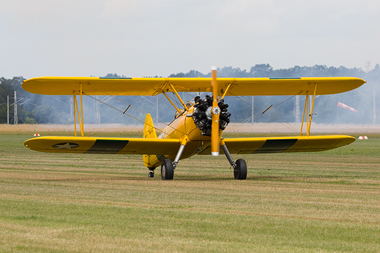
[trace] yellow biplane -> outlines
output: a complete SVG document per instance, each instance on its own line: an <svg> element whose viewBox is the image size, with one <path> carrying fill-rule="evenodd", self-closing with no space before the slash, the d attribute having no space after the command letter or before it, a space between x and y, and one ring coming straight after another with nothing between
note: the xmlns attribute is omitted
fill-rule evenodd
<svg viewBox="0 0 380 253"><path fill-rule="evenodd" d="M294 78L216 78L216 68L212 68L212 78L108 78L86 77L44 77L34 78L24 81L23 86L24 90L33 93L47 95L73 95L75 137L38 137L26 141L25 146L33 150L44 152L65 153L110 154L138 154L143 155L144 165L150 170L149 177L153 177L155 168L161 166L161 177L164 181L173 179L174 171L180 159L184 159L194 155L202 155L211 154L216 156L223 151L234 170L234 179L247 179L247 166L245 160L241 159L233 160L231 154L277 153L286 152L311 152L322 151L337 148L352 143L356 138L342 135L320 136L310 136L310 129L312 120L315 95L325 95L346 92L359 87L366 82L359 78L348 77ZM143 138L119 138L85 137L83 122L83 95L105 95L154 96L162 93L170 102L177 112L175 120L168 125L158 137L150 113L146 117L144 127ZM267 96L269 95L302 95L306 96L301 127L300 135L291 137L251 138L222 138L222 133L230 121L230 114L227 109L228 105L224 103L224 96ZM207 95L203 99L198 96L192 101L185 103L177 92L211 92L212 96ZM174 93L184 108L178 108L166 93ZM77 136L76 115L78 119L81 135ZM303 133L303 127L306 116L306 134ZM77 95L80 95L80 110Z"/></svg>

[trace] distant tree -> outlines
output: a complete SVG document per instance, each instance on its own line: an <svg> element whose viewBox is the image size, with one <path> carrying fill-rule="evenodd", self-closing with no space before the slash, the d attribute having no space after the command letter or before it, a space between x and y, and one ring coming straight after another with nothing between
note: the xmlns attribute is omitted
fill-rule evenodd
<svg viewBox="0 0 380 253"><path fill-rule="evenodd" d="M35 121L40 124L53 123L59 123L59 121L57 115L57 111L55 107L51 105L37 105L32 112Z"/></svg>
<svg viewBox="0 0 380 253"><path fill-rule="evenodd" d="M181 72L176 74L172 74L168 77L205 77L208 75L205 75L202 73L198 71L194 70L191 70L187 73L185 73Z"/></svg>
<svg viewBox="0 0 380 253"><path fill-rule="evenodd" d="M272 76L273 68L268 64L257 64L251 68L249 73L251 77L270 77Z"/></svg>
<svg viewBox="0 0 380 253"><path fill-rule="evenodd" d="M221 77L247 77L248 73L247 74L246 70L242 70L239 68L228 67L224 67L220 69L218 69L218 76Z"/></svg>
<svg viewBox="0 0 380 253"><path fill-rule="evenodd" d="M37 123L33 118L27 117L26 117L23 123L26 124L36 124Z"/></svg>
<svg viewBox="0 0 380 253"><path fill-rule="evenodd" d="M127 76L121 75L121 76L115 73L109 73L103 77L106 78L124 78Z"/></svg>

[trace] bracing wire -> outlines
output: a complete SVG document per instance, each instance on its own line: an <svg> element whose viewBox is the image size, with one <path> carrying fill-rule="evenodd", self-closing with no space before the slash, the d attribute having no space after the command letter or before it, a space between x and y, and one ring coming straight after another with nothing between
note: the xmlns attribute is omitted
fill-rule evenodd
<svg viewBox="0 0 380 253"><path fill-rule="evenodd" d="M119 101L133 108L142 113L147 114L147 113L132 105L127 103L113 95L109 95L105 94L110 97L107 101L112 98L114 98ZM178 131L179 132L183 134L187 134L170 125L170 123L168 124L158 119L159 118L152 117L152 118L157 120L157 122L159 122L165 125L166 126ZM110 105L103 102L104 101L99 101L99 100L91 96L84 93L82 93L106 105L117 110L117 111L121 111L120 110ZM164 130L158 128L153 125L149 125L158 131L160 132L164 132ZM127 116L129 116L134 119L137 120L142 123L144 124L146 123L128 114L124 113ZM171 100L174 100L176 102L178 107L180 107L181 106L177 104L180 103L174 99Z"/></svg>
<svg viewBox="0 0 380 253"><path fill-rule="evenodd" d="M143 121L127 113L126 113L130 107L142 113L147 113L134 106L130 104L129 104L113 95L112 98L113 98L127 105L128 105L128 109L124 111L121 110L109 104L90 95L83 93L83 94L88 96L93 99L115 110L140 122L144 124L145 124L145 121ZM169 127L176 130L181 133L185 134L185 133L172 126L171 125L157 119L158 122L162 123L168 127ZM160 132L163 132L163 130L154 126L155 125L148 125L153 128Z"/></svg>
<svg viewBox="0 0 380 253"><path fill-rule="evenodd" d="M284 118L280 116L273 111L270 111L276 116L274 117L273 117L269 114L267 114L267 116L276 122L282 125L292 131L297 132L299 131L292 126L287 123L286 124L278 121L279 119L284 120ZM263 114L271 108L275 107L279 104L277 104L273 106L270 106L263 111L264 112L259 112L253 115L255 116L255 117ZM257 100L261 105L266 107L263 103L258 100ZM246 101L246 103L251 104L251 103Z"/></svg>
<svg viewBox="0 0 380 253"><path fill-rule="evenodd" d="M271 106L267 109L276 107L281 104L286 102L294 97L300 93L300 92L297 91L296 93L297 93L296 95L292 95L292 96L280 102L275 105ZM249 105L253 108L255 108L253 104L244 98L240 96L234 96L238 99ZM286 125L280 122L277 123L279 123L291 130L291 131L298 132L294 127L290 125ZM253 115L255 117L261 114L262 114L262 112L258 112ZM284 120L283 118L272 111L272 113L276 115L279 118L283 120ZM269 115L268 115L269 117L277 122L277 119L274 118ZM257 100L260 104L264 106L265 105L258 100ZM185 93L192 97L193 97L192 95L187 92ZM247 122L247 120L246 119L243 123ZM248 119L252 119L252 115L251 117ZM233 95L232 92L231 94Z"/></svg>
<svg viewBox="0 0 380 253"><path fill-rule="evenodd" d="M142 123L144 123L143 121L137 118L132 116L132 115L126 113L126 111L119 110L119 109L105 102L90 95L84 93L82 94L86 95L91 98L111 108L122 113L123 114L124 114Z"/></svg>
<svg viewBox="0 0 380 253"><path fill-rule="evenodd" d="M147 113L138 108L127 103L120 99L115 96L111 96L109 97L114 98L119 101L127 105L128 105L128 109L124 111L122 111L111 105L105 102L87 94L83 93L84 94L92 98L97 101L110 107L117 111L118 111L144 124L145 124L145 122L131 115L126 113L130 107L131 107L136 110L143 113ZM272 111L272 112L277 118L277 119L272 117L268 115L271 119L281 124L287 128L295 132L299 132L295 128L290 125L287 125L278 121L278 119L280 119L284 120L283 118ZM290 97L280 102L275 105L271 106L273 108L278 106L286 102L302 92L302 90L296 92ZM253 108L256 108L252 104L245 99L239 96L237 96L230 92L230 94L236 97L240 100L249 105ZM180 132L184 134L186 134L173 127L171 125L159 120L158 118L152 117L158 121L159 122ZM172 95L171 99L175 102L178 107L181 107L181 104L177 100L173 94L170 95ZM158 128L153 125L150 126L154 128L160 132L164 131ZM184 92L187 94L191 97L195 97L194 96L188 93L188 92ZM253 115L256 116L261 114L263 113L259 112L255 114ZM261 105L266 106L258 100L257 100ZM170 94L169 92L168 95Z"/></svg>
<svg viewBox="0 0 380 253"><path fill-rule="evenodd" d="M292 131L297 132L299 132L293 126L285 124L281 122L278 122L278 119L280 119L284 120L283 118L272 111L272 112L277 118L275 118L269 115L267 116L269 117L273 120L287 128ZM254 107L251 103L239 96L236 96L238 99L244 102L254 108ZM273 108L281 104L295 96L297 95L293 95L292 97L288 98L285 100L275 105L268 108ZM259 113L254 114L255 117L263 113L261 112L257 112ZM258 100L257 100L261 105L266 106Z"/></svg>
<svg viewBox="0 0 380 253"><path fill-rule="evenodd" d="M171 93L165 93L167 94L169 98L171 98L172 102L173 100L174 102L175 103L177 107L182 107L182 105L176 98L176 97L173 92ZM169 96L171 95L172 97Z"/></svg>
<svg viewBox="0 0 380 253"><path fill-rule="evenodd" d="M115 98L115 99L123 103L136 110L142 113L146 114L147 113L134 106L130 104L129 104L122 100L116 97ZM180 132L184 134L186 133L181 132L183 131L180 131L174 127L170 126L171 125L166 123L162 121L161 122L158 118L157 121L167 126L173 128L171 129L175 129ZM161 132L163 132L163 130L158 130ZM156 129L158 129L157 127Z"/></svg>

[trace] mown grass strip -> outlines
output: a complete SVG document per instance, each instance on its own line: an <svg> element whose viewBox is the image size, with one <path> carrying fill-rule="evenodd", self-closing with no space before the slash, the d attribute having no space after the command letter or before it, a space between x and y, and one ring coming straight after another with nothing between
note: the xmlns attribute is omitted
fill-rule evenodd
<svg viewBox="0 0 380 253"><path fill-rule="evenodd" d="M153 179L147 177L148 170L143 167L140 156L106 155L95 156L89 155L46 154L31 151L24 147L22 142L30 136L14 135L0 135L0 251L41 252L219 252L271 252L275 251L296 252L334 252L338 251L375 252L380 248L380 172L379 139L362 142L357 141L347 147L322 153L259 155L245 155L249 168L247 181L233 180L232 171L224 157L197 156L180 162L173 181L161 181L158 171Z"/></svg>

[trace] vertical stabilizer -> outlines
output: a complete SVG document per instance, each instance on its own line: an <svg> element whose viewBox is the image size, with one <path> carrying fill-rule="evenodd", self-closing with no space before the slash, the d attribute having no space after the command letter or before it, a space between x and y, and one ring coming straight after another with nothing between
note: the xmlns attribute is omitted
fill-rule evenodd
<svg viewBox="0 0 380 253"><path fill-rule="evenodd" d="M156 132L154 127L152 118L150 114L148 113L146 116L145 122L144 125L144 129L143 138L157 138Z"/></svg>
<svg viewBox="0 0 380 253"><path fill-rule="evenodd" d="M152 118L150 114L148 113L146 116L144 126L143 138L157 138L156 132L154 127ZM156 163L160 163L156 155L152 155L146 154L142 156L144 157L143 158L144 164L148 169L152 171L151 173L153 173L154 169L157 167Z"/></svg>

